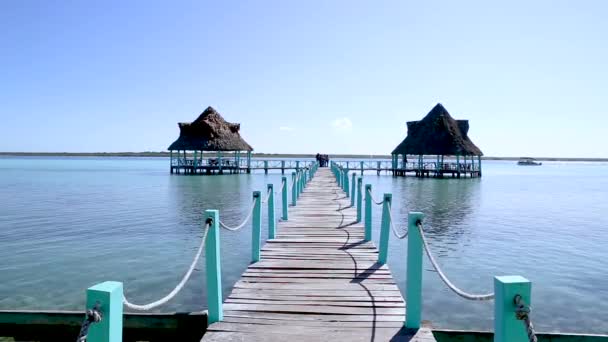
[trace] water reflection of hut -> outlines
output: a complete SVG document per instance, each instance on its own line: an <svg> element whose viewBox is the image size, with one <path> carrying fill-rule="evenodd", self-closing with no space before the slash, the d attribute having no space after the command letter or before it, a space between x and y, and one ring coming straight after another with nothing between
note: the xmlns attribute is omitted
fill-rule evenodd
<svg viewBox="0 0 608 342"><path fill-rule="evenodd" d="M178 123L180 130L180 137L169 146L171 163L170 164L170 172L181 172L193 174L204 173L222 173L226 171L232 173L237 173L245 170L249 173L251 169L251 153L253 149L239 134L240 124L227 122L214 108L208 107L196 120L190 123ZM247 160L241 160L241 155L245 151Z"/></svg>
<svg viewBox="0 0 608 342"><path fill-rule="evenodd" d="M408 173L413 173L418 177L443 177L447 174L456 177L466 176L481 177L481 157L484 153L472 142L468 136L469 125L468 120L455 120L441 104L437 104L422 120L407 122L408 136L392 151L392 167L394 175L404 176ZM445 157L451 158L446 162Z"/></svg>

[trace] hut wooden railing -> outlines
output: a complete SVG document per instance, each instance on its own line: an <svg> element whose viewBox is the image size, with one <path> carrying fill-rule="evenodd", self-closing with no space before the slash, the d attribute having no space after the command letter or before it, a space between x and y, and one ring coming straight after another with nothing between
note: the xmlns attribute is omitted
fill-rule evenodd
<svg viewBox="0 0 608 342"><path fill-rule="evenodd" d="M297 170L303 168L310 168L315 164L315 160L301 160L279 159L253 159L249 162L245 159L241 159L226 157L221 158L213 157L196 157L189 156L187 157L173 157L171 160L171 166L205 167L218 167L221 159L222 168L259 169L281 170L290 169Z"/></svg>
<svg viewBox="0 0 608 342"><path fill-rule="evenodd" d="M196 158L198 159L191 158L181 159L174 158L172 161L172 166L198 166L202 167L207 166L219 166L219 158ZM236 167L237 163L233 160L229 159L221 159L221 163L223 167Z"/></svg>
<svg viewBox="0 0 608 342"><path fill-rule="evenodd" d="M210 324L223 320L221 257L219 235L220 227L233 232L242 228L251 221L252 235L252 263L260 260L262 219L262 208L265 203L268 211L268 221L267 226L269 239L275 238L276 230L274 184L268 184L265 191L254 191L247 217L238 226L232 227L225 225L220 219L219 210L206 210L203 217L203 235L199 248L189 269L178 285L166 296L154 302L143 305L131 304L123 294L123 283L112 281L104 282L91 287L86 292L86 314L76 341L101 342L123 342L123 327L128 328L130 320L125 320L123 306L136 310L145 311L153 309L166 303L177 295L189 279L203 252L205 252L207 295L207 305L208 309L205 323ZM302 163L302 168L292 173L291 182L284 175L278 188L279 197L282 202L282 220L288 220L288 193L292 194L292 205L296 205L297 200L306 186L313 178L319 167L318 162ZM33 316L23 313L8 313L0 315L0 328L3 324L13 328L16 325L33 327L38 323L48 325L49 321L68 326L59 335L63 341L66 335L77 331L74 326L73 315L69 314L56 318L51 314ZM181 321L190 324L193 320L182 320L176 323L176 318L164 317L165 321L155 320L154 315L134 321L145 322L161 330L167 324L172 328ZM18 327L10 334L22 334L22 336L31 336L26 330ZM173 339L174 335L164 340L185 340L183 339ZM200 324L200 318L193 319ZM198 324L201 332L205 329ZM43 337L39 340L49 340Z"/></svg>
<svg viewBox="0 0 608 342"><path fill-rule="evenodd" d="M397 161L394 169L392 160L365 160L361 161L355 160L336 160L332 162L336 165L342 168L360 172L369 171L392 171L396 170L411 171L447 171L462 172L481 171L481 165L478 163L468 163L456 160L444 160L444 162L429 161L429 159L423 159L421 163L418 161L410 161L406 162L402 160Z"/></svg>
<svg viewBox="0 0 608 342"><path fill-rule="evenodd" d="M407 239L406 314L405 328L416 329L421 328L422 314L422 285L423 255L426 254L433 268L447 287L457 295L465 299L477 301L494 300L495 309L494 322L494 342L537 342L536 335L530 317L531 289L531 282L520 276L494 276L494 292L486 294L471 294L464 291L455 286L444 273L433 256L426 239L423 226L424 214L419 212L410 212L405 228L397 228L398 223L393 220L391 207L392 203L392 194L386 192L380 201L374 198L371 184L366 184L362 187L363 179L360 175L357 180L356 199L350 203L357 203L357 221L361 220L363 210L365 214L365 241L372 240L373 224L372 205L382 205L380 228L378 264L386 264L388 257L388 249L391 232L399 239ZM350 186L353 181L349 181L349 170L342 167L336 162L331 162L331 168L337 182L348 195Z"/></svg>
<svg viewBox="0 0 608 342"><path fill-rule="evenodd" d="M282 169L292 169L297 170L303 168L311 167L316 162L313 160L301 160L279 159L251 159L251 169L276 169L274 170ZM247 167L246 161L241 160L240 167Z"/></svg>

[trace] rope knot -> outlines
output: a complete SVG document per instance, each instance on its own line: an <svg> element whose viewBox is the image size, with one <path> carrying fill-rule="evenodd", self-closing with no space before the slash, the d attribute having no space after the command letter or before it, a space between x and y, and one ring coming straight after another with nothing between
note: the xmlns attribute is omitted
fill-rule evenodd
<svg viewBox="0 0 608 342"><path fill-rule="evenodd" d="M531 311L531 308L524 302L522 297L520 296L522 295L516 295L514 298L514 303L516 306L516 318L519 320L525 320L529 318L529 315Z"/></svg>
<svg viewBox="0 0 608 342"><path fill-rule="evenodd" d="M95 308L94 308L86 311L87 320L90 322L95 323L97 323L101 321L102 319L102 313Z"/></svg>
<svg viewBox="0 0 608 342"><path fill-rule="evenodd" d="M100 310L100 306L101 306L100 302L96 302L95 306L91 309L87 309L85 313L86 316L81 327L79 334L77 338L77 342L86 342L89 329L91 324L100 322L102 319L102 314Z"/></svg>
<svg viewBox="0 0 608 342"><path fill-rule="evenodd" d="M525 303L521 295L517 294L514 298L514 303L516 306L516 318L524 323L528 337L529 342L537 342L535 330L532 322L529 315L531 310L530 306Z"/></svg>

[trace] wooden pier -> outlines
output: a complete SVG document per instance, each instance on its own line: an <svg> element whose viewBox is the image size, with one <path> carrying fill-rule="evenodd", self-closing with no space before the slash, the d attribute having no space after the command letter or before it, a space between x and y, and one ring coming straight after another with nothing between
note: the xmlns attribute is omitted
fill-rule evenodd
<svg viewBox="0 0 608 342"><path fill-rule="evenodd" d="M388 267L377 263L378 251L372 241L365 241L363 224L356 222L356 209L350 206L350 200L338 185L329 169L320 169L302 193L295 207L289 207L289 221L280 221L277 226L277 235L275 239L270 239L262 249L260 261L250 265L223 304L223 321L211 324L201 341L431 341L435 340L429 329L408 330L404 328L405 316L405 303Z"/></svg>

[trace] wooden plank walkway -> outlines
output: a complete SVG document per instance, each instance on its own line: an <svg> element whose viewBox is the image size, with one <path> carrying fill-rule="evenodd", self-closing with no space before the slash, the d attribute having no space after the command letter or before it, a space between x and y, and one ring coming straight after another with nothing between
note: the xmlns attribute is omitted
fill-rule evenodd
<svg viewBox="0 0 608 342"><path fill-rule="evenodd" d="M249 266L224 304L224 321L210 325L202 341L418 341L423 342L435 341L430 330L408 331L402 327L405 319L405 303L387 265L377 265L377 250L373 243L364 241L363 223L356 223L356 209L350 206L350 200L337 184L330 170L320 169L301 195L296 207L289 208L289 220L277 224L277 239L269 240L263 248L260 261Z"/></svg>

